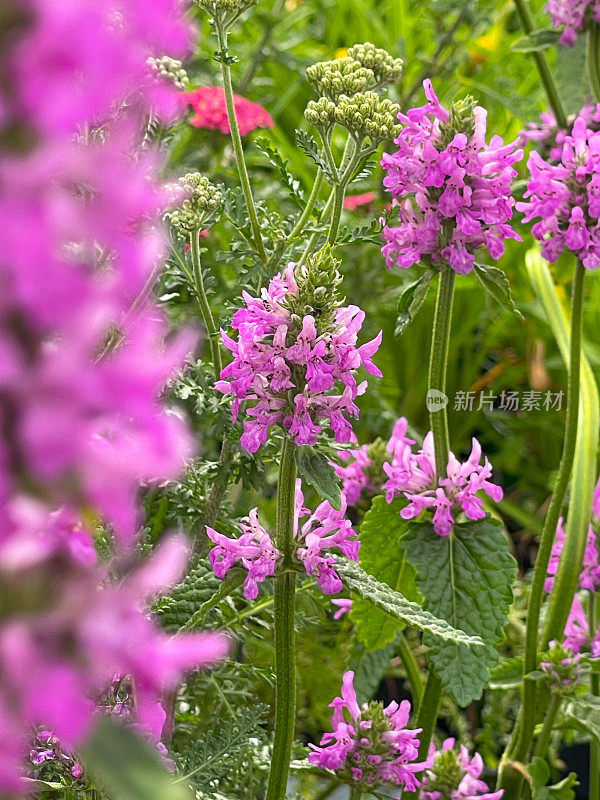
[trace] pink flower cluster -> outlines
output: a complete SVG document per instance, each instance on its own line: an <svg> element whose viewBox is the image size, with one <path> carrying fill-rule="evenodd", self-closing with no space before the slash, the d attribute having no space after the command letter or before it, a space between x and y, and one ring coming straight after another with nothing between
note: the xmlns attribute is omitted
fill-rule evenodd
<svg viewBox="0 0 600 800"><path fill-rule="evenodd" d="M465 745L460 745L458 752L454 749L455 742L454 738L448 738L443 742L441 750L435 751L432 745L430 757L433 761L432 767L424 773L419 800L443 800L450 797L454 800L499 800L503 795L503 790L491 792L488 786L480 777L483 770L483 760L478 752L471 759ZM440 783L444 793L437 788Z"/></svg>
<svg viewBox="0 0 600 800"><path fill-rule="evenodd" d="M194 112L190 122L193 126L210 130L217 130L225 134L231 133L227 113L225 94L222 87L211 86L198 88L181 94L180 99L184 107L191 106ZM242 136L260 128L274 128L274 123L272 117L263 107L241 96L234 94L234 106L237 122Z"/></svg>
<svg viewBox="0 0 600 800"><path fill-rule="evenodd" d="M410 704L406 699L399 705L394 701L384 708L381 703L372 702L359 707L353 684L354 672L348 671L343 675L341 697L336 697L330 705L333 709L332 722L332 732L323 734L320 745L309 744L312 751L308 756L308 761L313 765L336 772L338 777L351 785L362 787L366 790L374 790L383 785L401 787L407 791L415 791L420 784L414 775L431 763L417 763L419 742L416 736L421 729L406 729L410 713Z"/></svg>
<svg viewBox="0 0 600 800"><path fill-rule="evenodd" d="M540 123L529 123L526 129L522 130L519 137L519 145L524 146L529 142L533 142L542 156L552 163L560 162L565 141L572 129L572 124L567 130L559 128L555 116L551 110L540 114ZM593 131L600 131L600 103L586 103L577 116L583 117L588 128Z"/></svg>
<svg viewBox="0 0 600 800"><path fill-rule="evenodd" d="M419 515L424 509L433 510L433 526L436 533L446 537L451 531L457 513L462 510L469 519L475 520L485 518L481 499L477 495L481 490L497 502L503 498L502 488L491 482L492 468L487 458L480 464L482 453L480 443L473 437L471 454L465 462L461 462L450 452L445 476L437 479L433 435L431 431L426 436L422 448L415 454L412 450L413 440L406 437L407 421L401 417L396 424L393 437L393 455L391 463L384 463L383 468L388 477L385 487L387 503L401 493L409 502L400 512L404 519L411 519Z"/></svg>
<svg viewBox="0 0 600 800"><path fill-rule="evenodd" d="M336 475L342 482L342 488L348 505L353 506L357 504L363 491L373 492L375 489L368 475L367 470L373 464L368 454L368 445L363 445L358 448L338 452L338 456L345 464L333 464Z"/></svg>
<svg viewBox="0 0 600 800"><path fill-rule="evenodd" d="M463 274L472 271L476 251L482 247L496 260L504 253L504 239L521 239L510 227L514 203L510 189L512 180L517 174L513 164L522 158L522 150L516 150L516 143L504 144L500 137L494 135L488 145L485 140L486 128L486 111L480 107L474 107L472 133L452 131L452 116L441 106L430 81L424 83L427 104L398 115L403 127L397 139L398 150L392 154L384 154L381 164L387 171L383 186L392 193L398 211L400 224L394 227L385 226L383 232L386 243L382 249L389 267L408 268L423 259L436 265L447 263L458 273Z"/></svg>
<svg viewBox="0 0 600 800"><path fill-rule="evenodd" d="M585 117L579 116L575 121L571 133L565 136L559 163L551 164L546 161L535 151L530 154L528 164L530 175L524 202L517 203L517 209L525 213L524 222L540 217L532 227L532 233L542 244L542 254L549 262L555 262L565 248L574 252L587 269L596 269L600 264L600 134L588 128Z"/></svg>
<svg viewBox="0 0 600 800"><path fill-rule="evenodd" d="M239 333L237 342L222 331L223 344L233 353L234 360L224 368L215 387L224 394L234 394L233 415L235 420L242 402L251 400L255 404L247 410L241 444L250 452L256 452L267 440L270 428L275 425L282 425L299 445L314 445L324 420L330 423L336 442L352 442L354 435L347 416L359 416L354 400L366 389L366 381L357 385L354 374L361 365L371 374L382 375L371 359L381 343L381 333L372 341L357 347L356 342L365 314L356 306L337 308L332 324L323 325L309 313L301 317L291 312L288 302L299 297L299 289L294 277L294 264L290 263L283 274L275 276L259 298L243 293L246 306L235 313L231 326ZM341 393L334 391L341 382Z"/></svg>
<svg viewBox="0 0 600 800"><path fill-rule="evenodd" d="M600 0L548 0L546 11L550 14L554 27L564 27L559 43L569 46L573 46L578 37L579 33L583 31L585 26L585 17L589 10L594 21L600 21Z"/></svg>
<svg viewBox="0 0 600 800"><path fill-rule="evenodd" d="M134 719L143 731L159 742L165 713L161 705L163 693L176 688L184 671L215 662L226 654L228 644L222 635L197 633L172 638L160 631L144 610L150 598L169 589L181 577L188 555L188 547L179 536L167 540L152 557L118 581L111 580L109 566L99 564L91 535L65 510L51 514L25 500L10 507L15 534L0 543L0 593L12 587L11 604L0 624L0 791L4 794L22 793L28 789L21 777L33 725L51 729L66 752L72 752L89 732L97 714L97 705L116 676L126 676L133 684Z"/></svg>
<svg viewBox="0 0 600 800"><path fill-rule="evenodd" d="M294 534L297 543L296 556L303 565L308 575L315 577L324 594L335 594L342 590L343 584L334 567L335 559L326 553L334 548L353 560L358 561L359 542L349 520L345 519L346 499L342 496L341 510L334 509L328 501L323 501L313 513L303 505L304 499L299 478L296 483ZM251 600L256 599L258 592L258 584L274 574L276 564L281 555L274 545L269 534L258 522L258 509L252 509L247 522L241 523L242 535L236 539L229 538L209 527L205 530L215 545L210 552L209 557L213 570L220 579L224 578L231 567L238 561L249 572L244 584L244 595ZM300 519L306 516L307 520L300 526Z"/></svg>

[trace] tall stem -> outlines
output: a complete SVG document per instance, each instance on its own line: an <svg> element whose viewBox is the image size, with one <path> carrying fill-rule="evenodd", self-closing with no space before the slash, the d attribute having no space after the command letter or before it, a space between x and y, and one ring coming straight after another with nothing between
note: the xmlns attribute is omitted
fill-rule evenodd
<svg viewBox="0 0 600 800"><path fill-rule="evenodd" d="M553 695L543 723L542 729L535 746L534 755L540 757L544 757L550 743L553 730L562 700L559 694Z"/></svg>
<svg viewBox="0 0 600 800"><path fill-rule="evenodd" d="M562 455L555 487L545 520L535 567L528 607L523 672L523 698L520 721L515 728L513 736L505 754L505 762L499 773L499 786L505 790L504 800L516 800L522 784L522 774L507 763L507 759L522 763L527 757L533 735L536 716L536 683L527 676L537 668L538 638L540 613L544 596L544 585L557 526L564 502L572 470L576 445L579 409L582 322L583 314L583 292L585 269L581 263L577 261L573 280L571 310L571 329L566 421ZM556 580L547 616L549 623L560 616L563 606L566 611L565 620L572 603L573 593L569 597L559 589ZM559 638L563 631L552 625L551 629L557 637L544 635L542 639L542 647L552 638ZM551 612L553 606L557 609L556 613Z"/></svg>
<svg viewBox="0 0 600 800"><path fill-rule="evenodd" d="M349 796L348 800L361 800L363 794L362 790L358 787L352 787L350 790Z"/></svg>
<svg viewBox="0 0 600 800"><path fill-rule="evenodd" d="M274 613L276 696L274 744L266 800L285 800L295 722L296 689L295 682L295 639L294 616L296 573L290 568L293 554L293 537L295 486L296 478L295 443L286 436L282 448L277 495L276 545L282 556L280 570L274 581Z"/></svg>
<svg viewBox="0 0 600 800"><path fill-rule="evenodd" d="M595 99L600 101L600 24L596 22L592 22L589 28L587 42L587 65L590 82Z"/></svg>
<svg viewBox="0 0 600 800"><path fill-rule="evenodd" d="M455 272L446 264L440 272L431 345L429 369L428 390L433 389L445 393L455 279ZM428 677L423 693L416 718L415 727L422 728L420 736L419 760L426 760L430 743L434 732L442 694L442 684L430 665ZM434 439L436 470L439 479L447 466L450 447L446 405L438 410L430 412L430 425ZM405 793L406 799L417 796L413 793Z"/></svg>
<svg viewBox="0 0 600 800"><path fill-rule="evenodd" d="M319 168L315 177L315 180L311 192L301 216L289 235L288 240L292 240L302 232L312 213L320 191L323 184L324 175L323 171Z"/></svg>
<svg viewBox="0 0 600 800"><path fill-rule="evenodd" d="M418 666L407 639L403 633L399 633L398 653L404 667L410 687L414 707L418 709L420 704L423 692L423 680Z"/></svg>
<svg viewBox="0 0 600 800"><path fill-rule="evenodd" d="M588 800L600 800L600 744L596 736L592 736L590 744L590 760L589 779ZM590 592L589 600L588 617L590 635L593 636L598 627L599 621L599 598L594 592ZM597 697L600 696L600 675L596 673L592 673L590 681L590 690L592 695Z"/></svg>
<svg viewBox="0 0 600 800"><path fill-rule="evenodd" d="M230 64L228 62L228 34L221 24L216 24L216 30L220 51L220 61L222 70L223 82L229 126L241 185L251 224L256 250L262 263L265 264L269 261L265 250L245 160L239 127L235 111Z"/></svg>
<svg viewBox="0 0 600 800"><path fill-rule="evenodd" d="M542 51L533 51L532 55L535 61L541 80L546 92L549 104L553 111L559 128L567 128L567 117L550 69L547 59ZM514 0L516 9L522 28L527 35L531 33L534 29L534 21L528 5L527 0Z"/></svg>
<svg viewBox="0 0 600 800"><path fill-rule="evenodd" d="M195 291L197 300L207 333L211 353L211 357L215 380L219 380L222 369L222 363L218 337L218 332L206 293L203 280L200 256L200 247L199 240L200 230L191 231L190 248Z"/></svg>
<svg viewBox="0 0 600 800"><path fill-rule="evenodd" d="M339 228L342 210L347 187L360 160L360 156L357 152L358 146L355 140L351 138L350 150L348 150L349 162L341 175L338 183L334 188L334 196L332 217L327 242L331 245L335 244Z"/></svg>

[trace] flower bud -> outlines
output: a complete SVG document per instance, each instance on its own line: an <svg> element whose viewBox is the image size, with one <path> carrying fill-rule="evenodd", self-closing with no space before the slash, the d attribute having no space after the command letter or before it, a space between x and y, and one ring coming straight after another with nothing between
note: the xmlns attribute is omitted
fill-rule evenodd
<svg viewBox="0 0 600 800"><path fill-rule="evenodd" d="M187 73L183 66L181 61L168 56L164 56L159 58L149 57L147 62L158 75L170 81L178 88L184 90L188 87L189 81Z"/></svg>
<svg viewBox="0 0 600 800"><path fill-rule="evenodd" d="M172 224L183 232L189 232L207 227L215 218L222 205L223 197L222 192L205 177L199 173L188 173L178 180L184 194L185 198L179 206L169 213Z"/></svg>
<svg viewBox="0 0 600 800"><path fill-rule="evenodd" d="M402 74L403 62L401 58L394 58L382 48L376 48L370 41L363 44L357 44L349 48L348 53L349 57L360 63L364 67L371 70L374 74L376 82L378 86L383 86L398 82Z"/></svg>
<svg viewBox="0 0 600 800"><path fill-rule="evenodd" d="M198 5L215 19L222 18L228 15L241 13L256 3L258 0L194 0Z"/></svg>
<svg viewBox="0 0 600 800"><path fill-rule="evenodd" d="M349 57L330 61L320 62L307 68L306 75L309 82L319 94L334 102L342 95L353 95L363 91L369 87L375 85L375 75L373 71L364 67L357 61Z"/></svg>
<svg viewBox="0 0 600 800"><path fill-rule="evenodd" d="M550 645L547 660L540 662L540 668L545 674L549 682L551 690L562 695L571 695L578 692L578 683L580 672L579 662L582 654L576 654L568 647L553 641Z"/></svg>
<svg viewBox="0 0 600 800"><path fill-rule="evenodd" d="M373 145L395 138L399 132L400 126L397 122L397 115L400 107L386 98L380 98L375 92L369 91L356 94L352 97L342 95L335 110L336 122L346 129L358 140L370 139Z"/></svg>
<svg viewBox="0 0 600 800"><path fill-rule="evenodd" d="M317 253L309 257L305 265L297 266L294 272L294 277L298 287L298 297L288 296L287 303L292 313L302 318L307 314L311 314L324 328L332 322L336 311L345 300L340 294L342 279L338 271L339 261L332 256L330 246L327 245Z"/></svg>
<svg viewBox="0 0 600 800"><path fill-rule="evenodd" d="M308 104L304 114L307 121L321 132L326 132L335 124L335 104L323 96L317 101L310 101Z"/></svg>

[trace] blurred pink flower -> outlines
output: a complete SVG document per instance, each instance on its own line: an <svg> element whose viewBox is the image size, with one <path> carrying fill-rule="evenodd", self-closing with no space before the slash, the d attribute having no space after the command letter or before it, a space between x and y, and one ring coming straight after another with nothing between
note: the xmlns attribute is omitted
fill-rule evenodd
<svg viewBox="0 0 600 800"><path fill-rule="evenodd" d="M225 95L222 87L212 86L214 87L202 87L180 94L181 103L185 106L190 105L195 113L189 121L195 127L213 130L218 130L225 134L231 133L227 113ZM245 135L258 128L274 128L274 123L272 117L263 107L241 96L234 94L234 106L237 120L241 135Z"/></svg>

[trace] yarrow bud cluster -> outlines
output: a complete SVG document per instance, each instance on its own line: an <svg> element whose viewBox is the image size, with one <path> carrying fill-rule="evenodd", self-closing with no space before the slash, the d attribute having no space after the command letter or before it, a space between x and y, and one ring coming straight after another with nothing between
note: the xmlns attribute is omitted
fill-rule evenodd
<svg viewBox="0 0 600 800"><path fill-rule="evenodd" d="M337 102L342 95L352 95L361 92L375 84L376 80L374 72L362 66L360 62L350 57L317 63L307 68L306 75L308 81L320 95L333 102Z"/></svg>
<svg viewBox="0 0 600 800"><path fill-rule="evenodd" d="M382 249L388 266L410 267L420 261L438 266L448 263L455 272L463 274L472 271L476 251L483 247L496 260L504 253L504 239L521 239L510 227L514 203L510 189L512 180L517 174L513 166L523 156L514 143L506 144L496 135L486 144L486 111L469 103L455 104L449 112L441 106L430 81L426 79L424 86L427 104L397 115L404 126L395 142L399 148L394 154L384 154L381 164L388 172L383 185L392 193L399 216L400 226L386 226L383 232L386 243Z"/></svg>
<svg viewBox="0 0 600 800"><path fill-rule="evenodd" d="M585 117L579 116L574 122L572 132L565 136L559 163L553 165L544 160L535 150L531 153L528 162L530 176L523 202L517 203L517 209L525 213L525 222L540 218L532 227L532 233L542 244L542 254L549 262L554 262L566 248L576 255L587 269L596 269L600 263L600 134L588 128Z"/></svg>
<svg viewBox="0 0 600 800"><path fill-rule="evenodd" d="M389 85L398 82L402 76L403 62L401 58L394 58L385 50L375 47L371 42L366 42L362 44L356 44L348 49L348 56L356 61L364 67L372 71L375 77L376 85L381 86Z"/></svg>
<svg viewBox="0 0 600 800"><path fill-rule="evenodd" d="M568 46L573 46L577 39L579 33L585 30L591 21L600 22L600 0L548 0L546 10L550 15L555 28L564 26L559 42Z"/></svg>
<svg viewBox="0 0 600 800"><path fill-rule="evenodd" d="M186 233L205 228L215 221L222 204L223 198L222 192L205 177L199 173L189 173L179 179L179 184L185 198L179 206L168 213L173 225L182 231Z"/></svg>
<svg viewBox="0 0 600 800"><path fill-rule="evenodd" d="M471 453L467 461L461 463L450 452L445 477L437 478L433 434L431 430L426 436L422 447L416 455L412 450L413 440L406 437L407 421L401 417L396 424L393 437L393 456L391 464L384 463L383 468L388 477L385 487L387 503L401 493L410 503L399 512L404 519L414 518L424 510L434 510L433 527L439 536L449 536L457 514L462 510L469 519L475 520L485 518L481 499L477 495L481 490L497 502L502 499L503 493L501 487L489 481L492 473L492 468L487 458L480 464L482 454L479 442L473 437Z"/></svg>
<svg viewBox="0 0 600 800"><path fill-rule="evenodd" d="M360 142L366 138L370 139L372 147L382 142L394 138L398 133L400 127L396 121L399 110L399 106L388 99L379 97L374 91L357 93L353 96L341 95L335 110L335 118L337 123L348 130L355 139Z"/></svg>
<svg viewBox="0 0 600 800"><path fill-rule="evenodd" d="M168 56L163 56L159 58L149 57L148 63L158 75L170 81L179 89L186 89L189 83L189 79L186 71L183 67L182 61Z"/></svg>
<svg viewBox="0 0 600 800"><path fill-rule="evenodd" d="M325 97L321 97L318 101L309 101L305 113L305 119L322 133L326 133L332 128L336 121L336 108L335 103Z"/></svg>
<svg viewBox="0 0 600 800"><path fill-rule="evenodd" d="M275 276L259 298L243 293L246 306L235 313L231 326L239 332L237 342L222 331L223 344L233 353L234 360L224 368L215 386L219 392L235 396L232 411L235 420L242 402L249 401L255 403L247 410L240 444L250 452L254 452L267 441L270 427L281 425L298 444L314 445L325 421L329 423L337 442L352 441L354 434L346 415L358 416L358 409L354 401L366 389L366 382L356 383L355 372L362 365L371 374L382 375L371 359L381 343L381 333L371 341L357 348L356 342L365 314L357 306L339 307L335 288L340 280L328 250L310 260L307 269L298 270L292 262L282 274Z"/></svg>
<svg viewBox="0 0 600 800"><path fill-rule="evenodd" d="M368 791L373 791L382 786L398 786L407 791L415 791L420 784L415 775L431 762L417 763L419 742L416 736L421 729L406 729L410 713L410 704L406 699L399 705L394 701L384 708L382 703L374 701L359 707L353 684L354 672L348 670L343 677L341 696L334 699L330 706L334 709L332 717L332 733L324 733L319 746L310 743L311 752L308 756L308 761L319 768L333 771L340 780L352 786Z"/></svg>
<svg viewBox="0 0 600 800"><path fill-rule="evenodd" d="M546 660L540 662L540 667L547 677L551 690L562 695L570 695L578 693L578 682L580 675L579 663L581 659L581 653L574 653L569 647L552 640L549 644L549 649Z"/></svg>
<svg viewBox="0 0 600 800"><path fill-rule="evenodd" d="M418 800L499 800L503 795L503 789L491 793L488 786L480 777L483 770L483 762L481 756L477 753L470 759L468 751L462 744L457 752L454 747L455 741L452 737L444 741L441 750L430 753L433 763L424 774Z"/></svg>
<svg viewBox="0 0 600 800"><path fill-rule="evenodd" d="M296 556L309 576L315 577L324 594L335 594L342 590L343 584L336 571L334 557L325 553L335 548L347 557L357 561L360 544L349 520L345 519L346 501L342 494L341 510L334 509L327 500L321 503L313 514L304 504L304 499L299 478L296 483L295 498L294 537L296 544ZM250 513L247 521L241 523L242 536L236 539L229 538L207 526L207 535L217 545L210 550L209 559L216 576L223 579L231 567L238 561L249 572L244 583L244 595L251 600L256 599L258 592L258 584L275 573L275 567L281 555L273 543L269 533L258 522L258 509L254 508ZM301 526L299 520L307 516L307 520Z"/></svg>
<svg viewBox="0 0 600 800"><path fill-rule="evenodd" d="M212 17L219 24L226 21L231 24L239 15L252 6L259 0L194 0L195 3Z"/></svg>

